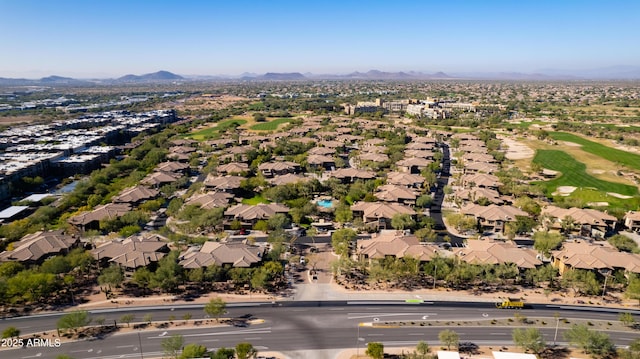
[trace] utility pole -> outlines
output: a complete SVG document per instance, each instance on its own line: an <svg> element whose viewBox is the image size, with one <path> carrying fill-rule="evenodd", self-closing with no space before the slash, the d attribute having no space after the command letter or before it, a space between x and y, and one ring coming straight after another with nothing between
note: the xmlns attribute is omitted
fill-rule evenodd
<svg viewBox="0 0 640 359"><path fill-rule="evenodd" d="M555 313L554 316L556 319L556 326L554 335L554 339L553 343L555 347L556 344L557 336L558 332L559 322L560 317L559 313Z"/></svg>
<svg viewBox="0 0 640 359"><path fill-rule="evenodd" d="M143 359L144 359L143 354L142 343L141 339L140 330L138 330L139 347L140 351L140 358Z"/></svg>

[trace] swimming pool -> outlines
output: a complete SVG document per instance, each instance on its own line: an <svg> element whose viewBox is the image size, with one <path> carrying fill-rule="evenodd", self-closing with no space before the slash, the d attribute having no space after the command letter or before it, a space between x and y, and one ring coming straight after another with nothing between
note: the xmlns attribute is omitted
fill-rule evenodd
<svg viewBox="0 0 640 359"><path fill-rule="evenodd" d="M316 202L318 206L325 208L332 208L333 206L333 201L329 199L324 199Z"/></svg>

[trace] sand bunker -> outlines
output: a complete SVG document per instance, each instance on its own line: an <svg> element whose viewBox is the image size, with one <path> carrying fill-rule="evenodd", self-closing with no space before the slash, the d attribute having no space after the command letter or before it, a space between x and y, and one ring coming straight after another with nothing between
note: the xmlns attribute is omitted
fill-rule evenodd
<svg viewBox="0 0 640 359"><path fill-rule="evenodd" d="M560 186L556 188L556 190L552 195L568 196L574 191L578 188L577 187L571 186Z"/></svg>
<svg viewBox="0 0 640 359"><path fill-rule="evenodd" d="M507 147L505 154L505 158L512 160L524 159L533 158L535 152L529 147L510 138L500 138Z"/></svg>
<svg viewBox="0 0 640 359"><path fill-rule="evenodd" d="M620 194L619 193L607 192L607 196L608 195L618 198L623 199L628 199L633 198L633 196L629 196Z"/></svg>

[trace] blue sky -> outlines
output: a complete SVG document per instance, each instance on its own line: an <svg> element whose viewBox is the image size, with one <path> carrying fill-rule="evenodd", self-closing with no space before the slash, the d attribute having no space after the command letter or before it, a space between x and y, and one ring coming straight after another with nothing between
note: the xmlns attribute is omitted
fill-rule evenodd
<svg viewBox="0 0 640 359"><path fill-rule="evenodd" d="M39 77L53 74L77 77L116 77L131 73L138 74L165 70L184 75L203 75L278 72L345 73L375 69L384 71L461 72L497 72L508 71L531 72L542 69L587 69L619 65L640 65L640 28L637 23L640 12L640 1L541 0L535 1L430 1L367 1L335 0L313 1L246 0L220 1L110 1L0 0L0 77Z"/></svg>

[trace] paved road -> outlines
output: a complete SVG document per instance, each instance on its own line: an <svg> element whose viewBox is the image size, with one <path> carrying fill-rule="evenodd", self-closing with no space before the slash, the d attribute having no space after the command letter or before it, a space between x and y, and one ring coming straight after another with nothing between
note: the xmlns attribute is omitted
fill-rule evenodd
<svg viewBox="0 0 640 359"><path fill-rule="evenodd" d="M262 320L246 327L235 327L227 325L215 325L214 321L195 327L180 327L111 335L95 341L65 342L58 348L26 348L10 351L11 358L55 358L58 354L66 353L77 359L100 358L140 358L140 344L144 353L143 357L161 356L161 340L173 334L184 335L186 343L199 343L209 348L232 347L239 342L248 341L261 350L271 350L284 351L363 347L370 341L380 341L389 346L411 346L423 339L434 345L438 344L437 336L439 331L448 328L458 332L462 341L471 341L479 344L490 343L496 345L511 343L511 327L484 327L445 325L448 320L474 321L490 319L513 318L514 310L497 309L490 303L466 303L454 302L407 304L400 301L330 301L271 303L257 303L230 307L227 316L236 317L249 315ZM552 306L542 305L520 311L529 318L546 318L548 323L556 323L552 316L557 312L564 318L581 318L617 322L618 310L602 310L595 312L588 308ZM187 313L191 313L194 319L206 320L200 306L182 307L176 306L172 308L155 307L139 308L134 312L139 319L146 313L152 313L154 320L165 319L171 314L178 318ZM35 325L39 328L45 328L55 322L56 316L23 318L0 321L0 327L7 325ZM359 324L386 321L425 322L425 326L416 326L380 329ZM621 331L608 333L618 345L627 345L638 333ZM542 329L547 341L552 343L555 328L552 324ZM119 318L123 312L103 312L106 318ZM562 328L557 338L562 338ZM640 315L640 311L634 311L634 315Z"/></svg>

